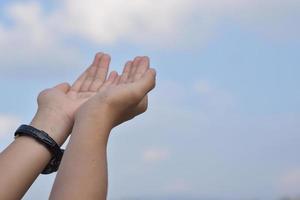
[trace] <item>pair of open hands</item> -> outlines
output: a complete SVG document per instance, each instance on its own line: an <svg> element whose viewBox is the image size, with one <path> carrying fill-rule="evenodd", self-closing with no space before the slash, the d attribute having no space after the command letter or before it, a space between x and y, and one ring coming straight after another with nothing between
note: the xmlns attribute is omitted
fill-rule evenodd
<svg viewBox="0 0 300 200"><path fill-rule="evenodd" d="M137 57L132 61L128 61L124 67L122 74L113 71L108 75L110 60L110 56L103 53L97 53L91 66L85 70L74 83L71 87L68 83L63 83L41 92L38 97L38 111L46 113L50 111L55 113L58 118L63 119L63 122L71 131L74 121L81 123L86 123L102 124L103 115L105 115L105 123L110 129L119 124L128 120L146 111L147 107L147 93L155 87L155 78L156 74L155 70L149 67L150 62L148 57ZM61 135L56 135L55 138L62 143L64 139L68 136L69 132Z"/></svg>

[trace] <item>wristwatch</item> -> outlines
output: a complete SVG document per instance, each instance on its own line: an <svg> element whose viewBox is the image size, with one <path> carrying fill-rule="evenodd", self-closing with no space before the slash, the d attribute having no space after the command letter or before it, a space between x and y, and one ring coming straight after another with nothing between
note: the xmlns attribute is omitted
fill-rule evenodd
<svg viewBox="0 0 300 200"><path fill-rule="evenodd" d="M44 174L49 174L57 171L64 152L64 150L60 148L58 144L45 132L28 125L22 125L16 130L15 134L15 138L19 136L26 136L34 138L35 140L44 146L48 149L52 156L51 160L49 162L45 168L41 173Z"/></svg>

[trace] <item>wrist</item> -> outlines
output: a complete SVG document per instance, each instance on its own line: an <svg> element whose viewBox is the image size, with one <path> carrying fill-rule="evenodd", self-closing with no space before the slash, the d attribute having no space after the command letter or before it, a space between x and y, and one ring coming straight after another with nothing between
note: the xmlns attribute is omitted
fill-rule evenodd
<svg viewBox="0 0 300 200"><path fill-rule="evenodd" d="M114 114L114 110L108 105L104 103L101 104L97 106L86 104L88 105L83 105L76 113L74 119L74 123L79 124L87 124L91 125L95 127L102 127L104 124L107 129L111 129L114 127L115 121Z"/></svg>
<svg viewBox="0 0 300 200"><path fill-rule="evenodd" d="M114 126L114 122L112 119L111 114L112 114L110 110L107 106L102 106L95 109L87 109L83 107L83 109L79 110L76 115L72 134L74 134L73 132L77 132L75 134L79 134L85 136L83 137L88 137L94 135L98 137L102 137L103 141L104 140L108 139L110 131Z"/></svg>
<svg viewBox="0 0 300 200"><path fill-rule="evenodd" d="M32 121L30 125L40 130L42 130L46 132L49 136L55 140L58 145L62 145L69 135L73 124L72 120L71 120L65 115L59 111L51 108L47 108L43 107L44 108L39 108Z"/></svg>

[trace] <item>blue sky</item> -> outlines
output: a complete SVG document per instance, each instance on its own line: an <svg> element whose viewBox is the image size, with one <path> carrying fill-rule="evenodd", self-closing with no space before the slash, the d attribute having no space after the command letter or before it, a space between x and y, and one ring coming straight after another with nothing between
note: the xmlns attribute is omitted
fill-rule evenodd
<svg viewBox="0 0 300 200"><path fill-rule="evenodd" d="M99 51L110 53L113 57L111 68L121 71L124 62L138 55L149 55L152 66L156 68L158 73L156 90L151 93L149 109L147 113L113 130L109 147L109 171L110 177L109 199L143 199L149 197L182 199L186 198L247 199L276 199L282 196L299 196L300 174L299 144L300 138L300 92L299 88L300 60L300 2L295 0L282 1L278 0L252 1L248 0L185 0L174 1L170 0L154 1L88 0L84 2L77 0L58 1L0 1L0 87L2 94L0 109L0 148L4 149L12 140L13 131L21 123L29 123L36 110L36 95L43 89L64 81L72 82L81 71L90 64L95 53ZM24 199L45 199L50 191L54 176L39 178Z"/></svg>

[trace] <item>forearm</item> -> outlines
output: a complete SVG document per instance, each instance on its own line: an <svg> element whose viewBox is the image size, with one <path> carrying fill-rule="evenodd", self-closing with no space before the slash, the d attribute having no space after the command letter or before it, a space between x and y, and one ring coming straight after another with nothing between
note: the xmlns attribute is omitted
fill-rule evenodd
<svg viewBox="0 0 300 200"><path fill-rule="evenodd" d="M107 170L106 149L108 138L111 128L130 119L139 114L143 113L147 108L147 99L145 96L155 85L155 69L149 69L149 59L139 57L132 62L128 62L124 68L122 76L119 76L117 72L111 72L109 76L91 99L84 103L76 113L75 122L71 136L71 139L63 157L53 188L49 199L63 199L86 199L93 200L106 199L107 189Z"/></svg>
<svg viewBox="0 0 300 200"><path fill-rule="evenodd" d="M37 177L49 162L51 155L47 149L42 145L32 138L25 136L20 136L15 139L0 155L0 199L20 199L25 193ZM67 136L66 132L69 132L71 124L66 123L63 118L53 113L44 111L38 111L30 125L38 129L44 130L46 132L61 145Z"/></svg>
<svg viewBox="0 0 300 200"><path fill-rule="evenodd" d="M49 199L81 199L91 199L89 200L98 199L106 199L107 189L107 163L106 150L108 138L111 129L103 119L101 125L90 122L91 123L81 121L79 123L75 122L71 138L62 161Z"/></svg>

